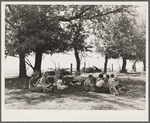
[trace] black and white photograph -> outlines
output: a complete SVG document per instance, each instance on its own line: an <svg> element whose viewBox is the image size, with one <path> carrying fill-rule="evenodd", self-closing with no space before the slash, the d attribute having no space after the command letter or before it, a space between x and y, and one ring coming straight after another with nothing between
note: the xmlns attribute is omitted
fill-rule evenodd
<svg viewBox="0 0 150 123"><path fill-rule="evenodd" d="M59 1L55 2L51 1L46 2L38 1L29 2L24 1L20 2L1 2L1 37L2 35L1 45L2 79L1 83L2 111L2 120L5 121L148 121L148 85L148 71L149 67L148 54L148 2L135 1L127 2L107 2L103 1L89 2L83 1L79 2Z"/></svg>

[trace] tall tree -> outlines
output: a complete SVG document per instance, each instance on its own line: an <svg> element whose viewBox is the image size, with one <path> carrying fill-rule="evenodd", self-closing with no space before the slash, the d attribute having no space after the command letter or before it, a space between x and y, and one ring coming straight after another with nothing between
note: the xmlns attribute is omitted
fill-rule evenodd
<svg viewBox="0 0 150 123"><path fill-rule="evenodd" d="M68 31L69 31L71 38L70 36L70 41L68 43L68 50L74 50L74 54L76 59L76 70L80 72L81 57L84 57L84 54L88 51L92 51L89 49L93 47L85 41L88 36L88 34L85 34L84 31L83 22L84 24L83 20L76 20L78 21L73 21L68 24L67 27Z"/></svg>
<svg viewBox="0 0 150 123"><path fill-rule="evenodd" d="M22 49L22 45L20 45L23 41L21 35L22 37L21 25L21 21L19 17L19 14L18 9L22 9L17 6L13 6L13 7L9 5L7 5L5 11L6 9L6 13L5 20L6 21L5 26L6 43L5 44L6 48L5 50L6 56L9 55L16 56L16 54L19 55L20 66L19 73L19 77L26 77L26 70L25 61L23 60L25 60L24 56L25 58L25 53L27 52L23 47Z"/></svg>
<svg viewBox="0 0 150 123"><path fill-rule="evenodd" d="M6 33L7 37L11 37L6 39L7 40L8 40L5 45L10 46L5 48L8 55L10 54L10 51L9 47L11 46L12 51L14 51L13 54L19 54L20 62L20 74L23 75L22 73L24 73L25 69L25 62L28 63L30 62L25 61L25 57L26 55L32 53L30 52L35 52L36 55L35 60L35 64L34 68L30 63L30 65L33 69L38 71L41 72L42 53L49 53L53 54L55 52L62 52L63 47L61 47L64 39L64 35L63 30L60 25L58 21L52 18L53 16L57 16L54 14L57 14L55 9L50 6L41 6L21 5L8 5L6 8L6 19L5 17L7 28ZM10 28L8 30L8 27L12 27ZM17 45L17 47L14 46ZM23 64L24 61L24 66Z"/></svg>
<svg viewBox="0 0 150 123"><path fill-rule="evenodd" d="M70 6L68 7L68 11L65 11L66 15L66 18L60 17L59 20L64 21L70 21L75 24L72 24L72 27L70 26L72 29L71 34L72 32L73 40L71 46L72 46L75 52L75 56L77 63L77 71L79 71L80 64L79 51L82 51L85 47L86 49L85 51L91 47L90 45L84 45L84 48L83 46L84 42L84 38L86 37L90 30L95 30L91 28L96 28L95 27L95 24L100 23L103 21L105 21L108 16L107 15L115 14L116 13L126 11L127 13L127 8L130 6L100 6L102 5L98 6L97 5L95 6ZM86 26L84 24L86 19L88 22ZM84 30L85 34L82 33L83 31ZM88 24L92 25L91 27ZM73 18L73 22L71 21ZM108 58L106 55L106 59ZM86 28L88 28L89 29L84 29ZM93 24L90 24L91 23Z"/></svg>
<svg viewBox="0 0 150 123"><path fill-rule="evenodd" d="M130 60L134 61L133 66L135 67L136 62L141 61L143 62L143 71L147 70L146 69L145 65L146 55L146 21L144 20L143 19L140 23L137 19L137 25L135 26L133 31L134 37L132 37L133 39L132 38L133 43L132 41L132 46L134 46L132 50L133 50L132 55L129 60Z"/></svg>
<svg viewBox="0 0 150 123"><path fill-rule="evenodd" d="M122 68L121 72L125 72L125 73L127 72L126 67L127 61L125 60L130 59L133 57L134 51L134 45L132 45L134 41L134 27L136 24L135 20L135 16L128 14L124 13L123 13L116 14L113 19L113 28L111 29L112 39L114 42L115 43L114 48L117 53L121 58L122 56L123 61Z"/></svg>
<svg viewBox="0 0 150 123"><path fill-rule="evenodd" d="M31 52L35 52L36 54L35 63L34 70L36 70L40 71L41 67L41 63L42 53L46 52L50 53L49 52L53 53L63 51L66 46L66 41L64 46L64 42L63 44L66 34L62 33L64 32L59 22L69 22L73 20L83 19L84 20L91 20L96 19L99 21L103 20L103 16L105 16L114 13L125 11L127 12L129 6L111 6L91 5L93 6L85 5L66 5L68 6L62 5L40 5L42 6L36 5L7 5L6 8L6 16L5 21L16 30L8 30L8 31L10 35L10 31L13 32L15 38L15 43L17 43L21 50L22 51L18 51L18 47L15 48L17 52L14 52L18 54L21 52L25 54L20 56L25 56ZM22 58L21 58L24 63L25 63L24 59ZM69 11L73 11L74 15L73 13Z"/></svg>
<svg viewBox="0 0 150 123"><path fill-rule="evenodd" d="M99 23L98 28L95 29L99 29L97 35L96 35L101 41L102 46L96 44L97 46L97 51L104 55L105 55L105 59L104 70L106 72L108 58L110 57L115 58L122 57L123 61L122 68L121 72L127 72L126 69L127 59L131 60L132 59L136 59L137 55L139 57L135 51L137 52L139 48L137 47L140 47L136 45L139 40L140 38L136 36L139 35L138 31L136 30L137 24L136 20L137 18L136 14L137 15L135 7L131 7L128 12L124 11L126 12L117 13L109 15L105 18L104 17L105 22L101 21L104 23ZM111 56L113 53L113 57Z"/></svg>
<svg viewBox="0 0 150 123"><path fill-rule="evenodd" d="M144 48L143 50L145 53L144 43L145 42L143 38L142 37L144 36L142 31L140 31L142 28L137 28L138 26L137 19L136 21L137 16L131 16L122 14L121 17L123 17L119 19L118 23L115 28L114 33L115 34L114 39L116 39L117 45L118 45L118 49L119 53L123 60L122 68L121 72L127 72L126 67L127 61L126 61L127 59L131 60L136 59L134 60L140 59L141 55L140 54L141 54L144 56L145 56L144 53L141 53L141 47L142 48ZM138 29L140 30L138 31L137 31Z"/></svg>

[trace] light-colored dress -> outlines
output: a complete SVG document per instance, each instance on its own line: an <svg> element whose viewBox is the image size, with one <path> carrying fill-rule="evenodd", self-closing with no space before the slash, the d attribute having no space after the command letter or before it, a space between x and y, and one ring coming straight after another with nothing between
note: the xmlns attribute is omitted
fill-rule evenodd
<svg viewBox="0 0 150 123"><path fill-rule="evenodd" d="M36 84L43 86L45 88L46 88L52 84L48 81L48 78L43 76L44 77L42 77L37 81L40 81Z"/></svg>
<svg viewBox="0 0 150 123"><path fill-rule="evenodd" d="M58 79L56 85L57 83L57 89L59 90L63 90L68 88L68 86L63 84L63 81L60 79Z"/></svg>
<svg viewBox="0 0 150 123"><path fill-rule="evenodd" d="M114 78L110 78L108 81L108 84L110 88L116 87L119 83L117 80L116 82Z"/></svg>
<svg viewBox="0 0 150 123"><path fill-rule="evenodd" d="M37 82L39 78L32 77L29 81L29 90L32 92L42 92L43 91L43 87L41 86L36 85L36 81Z"/></svg>
<svg viewBox="0 0 150 123"><path fill-rule="evenodd" d="M109 88L110 92L115 94L119 94L116 88L116 87L119 83L117 80L116 82L114 78L110 78L108 81ZM112 90L112 89L115 91L114 93Z"/></svg>

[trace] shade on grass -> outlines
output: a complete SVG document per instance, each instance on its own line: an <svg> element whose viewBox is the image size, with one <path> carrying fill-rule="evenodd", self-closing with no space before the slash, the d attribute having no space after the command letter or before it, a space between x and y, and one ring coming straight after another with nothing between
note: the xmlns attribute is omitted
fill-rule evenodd
<svg viewBox="0 0 150 123"><path fill-rule="evenodd" d="M83 94L83 85L75 87L69 85L70 80L71 82L71 77L65 80L69 86L69 89L64 91L56 91L49 93L37 93L29 92L28 88L28 84L29 78L27 79L16 79L18 78L12 79L6 79L5 82L5 88L6 86L5 93L5 108L8 109L35 109L66 110L144 110L145 108L145 81L137 79L129 79L128 77L124 78L118 78L118 80L121 84L125 86L126 90L122 94L122 96L114 96L111 94L98 93L94 93L92 92L86 95ZM85 79L84 77L83 80Z"/></svg>

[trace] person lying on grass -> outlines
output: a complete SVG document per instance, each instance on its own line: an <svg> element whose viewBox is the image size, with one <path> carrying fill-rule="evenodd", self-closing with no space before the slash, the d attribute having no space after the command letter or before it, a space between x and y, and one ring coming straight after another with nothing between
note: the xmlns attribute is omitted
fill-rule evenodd
<svg viewBox="0 0 150 123"><path fill-rule="evenodd" d="M86 90L82 93L86 93L90 91L94 91L95 85L95 81L97 80L93 77L94 76L90 74L86 80L84 82L84 90Z"/></svg>
<svg viewBox="0 0 150 123"><path fill-rule="evenodd" d="M48 73L46 72L44 72L42 77L37 81L36 85L44 86L43 87L43 92L53 91L53 85L48 79Z"/></svg>
<svg viewBox="0 0 150 123"><path fill-rule="evenodd" d="M63 75L60 75L58 78L57 82L56 83L58 91L59 90L64 90L69 88L67 87L69 86L65 85L65 81L63 82L62 78L63 80Z"/></svg>
<svg viewBox="0 0 150 123"><path fill-rule="evenodd" d="M74 76L74 78L72 82L69 83L73 86L81 85L81 83L82 77L81 77L79 72L76 72Z"/></svg>
<svg viewBox="0 0 150 123"><path fill-rule="evenodd" d="M39 78L39 72L38 71L34 71L32 75L32 77L29 81L29 90L32 92L43 92L43 87L39 85L36 84Z"/></svg>
<svg viewBox="0 0 150 123"><path fill-rule="evenodd" d="M108 84L110 92L110 93L115 94L113 95L119 94L116 88L119 84L119 82L115 80L114 75L115 74L111 74L111 78L108 80Z"/></svg>

